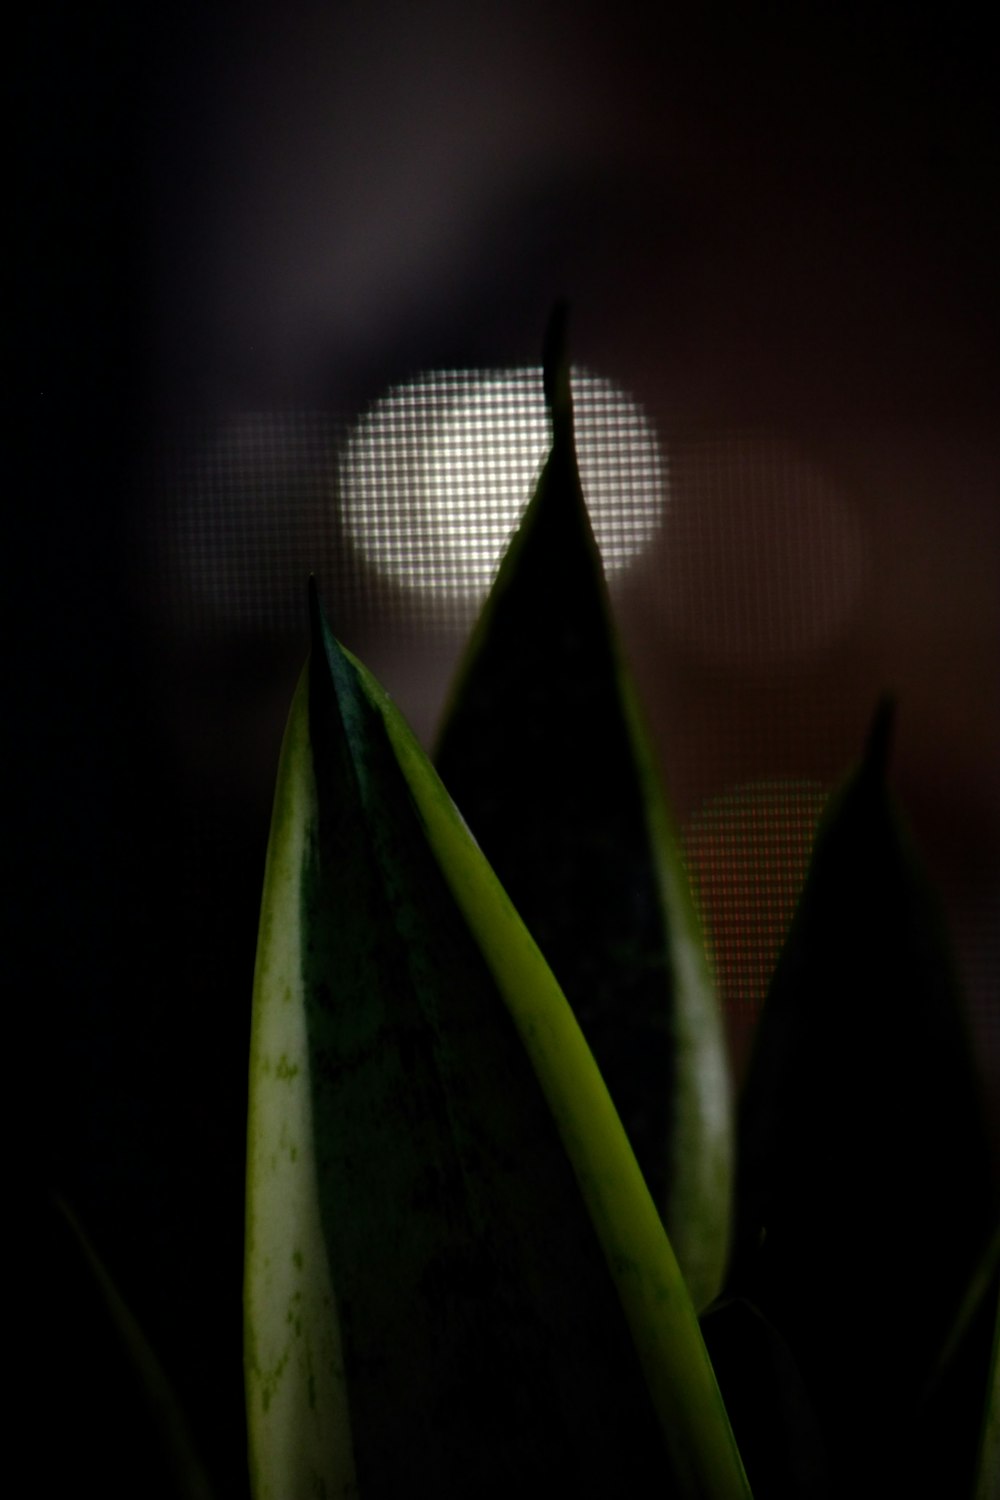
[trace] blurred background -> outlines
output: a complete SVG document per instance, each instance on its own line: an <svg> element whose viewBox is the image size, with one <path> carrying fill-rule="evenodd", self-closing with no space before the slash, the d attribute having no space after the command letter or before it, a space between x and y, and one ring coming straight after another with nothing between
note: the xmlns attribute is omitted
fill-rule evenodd
<svg viewBox="0 0 1000 1500"><path fill-rule="evenodd" d="M585 408L615 608L705 914L739 1072L825 794L858 755L878 693L889 688L900 702L893 782L947 908L995 1127L1000 1119L1000 589L1000 142L996 42L980 8L839 7L441 0L258 4L40 9L13 70L20 176L8 302L13 363L10 630L14 929L24 956L11 993L39 1023L45 1061L41 1173L75 1203L190 1406L221 1495L242 1493L240 1307L243 1136L250 985L269 807L283 718L304 651L304 580L316 571L337 632L380 676L427 744L485 581L543 454L536 370L551 302L569 296L579 406Z"/></svg>

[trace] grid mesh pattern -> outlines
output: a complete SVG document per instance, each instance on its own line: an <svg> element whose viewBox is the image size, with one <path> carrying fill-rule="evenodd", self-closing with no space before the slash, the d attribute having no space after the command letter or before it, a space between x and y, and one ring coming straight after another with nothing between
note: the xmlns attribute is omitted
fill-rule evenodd
<svg viewBox="0 0 1000 1500"><path fill-rule="evenodd" d="M690 440L673 448L671 472L676 501L667 520L667 548L675 563L665 604L674 632L707 655L735 663L769 666L822 649L840 636L852 623L870 575L870 547L857 513L831 476L786 440L771 434L736 430L716 437Z"/></svg>
<svg viewBox="0 0 1000 1500"><path fill-rule="evenodd" d="M297 628L302 618L306 582L311 572L328 572L333 536L330 520L332 478L344 424L323 412L245 413L215 424L190 425L175 435L158 455L153 483L153 577L158 608L171 628L184 635L281 632Z"/></svg>
<svg viewBox="0 0 1000 1500"><path fill-rule="evenodd" d="M363 554L381 571L404 585L467 599L481 599L535 483L550 441L539 370L449 371L430 373L393 389L362 416L347 441L339 469L342 513L347 529ZM579 462L584 488L606 569L613 573L644 548L660 522L666 488L665 469L652 428L637 404L610 382L581 369L573 372Z"/></svg>
<svg viewBox="0 0 1000 1500"><path fill-rule="evenodd" d="M737 1058L743 1053L802 879L822 792L819 781L743 782L751 765L795 764L821 776L835 774L828 746L832 724L861 721L865 708L832 652L872 603L872 540L836 482L787 441L753 431L674 437L668 468L642 410L607 381L576 370L574 382L582 479L606 564L612 572L648 547L634 581L643 600L644 631L659 636L664 661L697 663L697 679L668 731L682 792L701 801L685 835ZM196 648L213 637L302 635L306 577L316 572L340 633L383 652L376 665L428 742L445 675L537 475L548 442L539 370L439 372L397 386L351 425L329 412L269 411L187 426L158 456L153 478L146 583L166 629ZM995 1075L998 1036L995 884L980 876L953 891L956 927L976 1031ZM753 699L766 690L767 713L748 708L747 683Z"/></svg>
<svg viewBox="0 0 1000 1500"><path fill-rule="evenodd" d="M184 432L159 461L154 529L160 601L173 627L188 631L295 630L301 618L304 580L314 571L335 596L342 615L385 621L398 614L410 626L459 628L466 625L482 599L534 486L550 441L539 369L432 372L392 388L353 423L317 412L243 414L207 431ZM579 462L594 528L609 573L623 566L646 546L662 522L666 497L666 466L651 425L639 406L617 386L584 370L573 371Z"/></svg>
<svg viewBox="0 0 1000 1500"><path fill-rule="evenodd" d="M817 823L827 795L819 782L794 779L770 779L730 788L708 800L687 825L684 836L685 854L697 892L720 995L733 1031L737 1055L742 1052L765 995L805 877Z"/></svg>

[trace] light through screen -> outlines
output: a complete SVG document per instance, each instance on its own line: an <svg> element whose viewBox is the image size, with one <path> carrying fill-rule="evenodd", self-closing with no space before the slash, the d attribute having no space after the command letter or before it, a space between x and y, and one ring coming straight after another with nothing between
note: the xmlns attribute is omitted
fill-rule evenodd
<svg viewBox="0 0 1000 1500"><path fill-rule="evenodd" d="M753 1029L804 883L819 817L828 793L817 780L775 778L729 787L709 798L686 825L684 840L687 863L697 894L721 1001L726 1014L734 1060L739 1070L744 1063Z"/></svg>
<svg viewBox="0 0 1000 1500"><path fill-rule="evenodd" d="M539 369L428 372L390 390L357 419L342 450L338 470L342 520L358 551L385 576L416 589L461 598L476 598L487 589L506 544L529 499L551 442ZM661 524L667 496L666 468L652 425L638 403L610 381L575 367L572 373L578 458L585 498L607 572L618 570L643 551Z"/></svg>

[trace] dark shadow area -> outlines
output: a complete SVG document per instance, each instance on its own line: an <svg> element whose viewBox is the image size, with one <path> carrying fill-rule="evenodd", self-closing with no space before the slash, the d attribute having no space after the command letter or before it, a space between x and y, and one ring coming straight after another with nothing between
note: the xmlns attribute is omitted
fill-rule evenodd
<svg viewBox="0 0 1000 1500"><path fill-rule="evenodd" d="M297 408L352 415L391 382L421 369L535 362L552 297L572 297L577 358L633 390L657 423L676 478L671 519L654 551L615 587L621 624L681 824L726 790L777 775L827 787L855 755L873 701L888 686L901 703L896 784L951 918L998 1134L1000 930L1000 624L995 583L1000 571L1000 142L995 45L979 6L900 19L888 7L800 8L791 24L763 23L755 6L458 5L439 1L419 22L403 4L175 8L167 17L124 5L44 7L15 63L17 167L11 346L7 722L13 953L8 1002L29 1017L24 1195L30 1242L44 1240L44 1194L57 1187L75 1207L176 1384L221 1499L246 1494L240 1346L245 1077L256 921L277 745L306 634L292 623L184 629L154 601L165 561L152 521L150 473L171 493L160 451L178 419ZM713 633L681 575L744 578L729 546L744 487L716 478L709 501L700 487L705 444L776 433L837 486L864 546L864 575L842 619L806 651L795 645L750 661ZM399 588L373 620L363 570L341 545L326 554L334 623L423 729L435 721L458 640L420 630L420 607ZM64 1455L75 1486L116 1439L96 1372L76 1429L86 1460ZM782 518L762 501L749 526L766 554ZM728 1000L742 1036L758 994Z"/></svg>

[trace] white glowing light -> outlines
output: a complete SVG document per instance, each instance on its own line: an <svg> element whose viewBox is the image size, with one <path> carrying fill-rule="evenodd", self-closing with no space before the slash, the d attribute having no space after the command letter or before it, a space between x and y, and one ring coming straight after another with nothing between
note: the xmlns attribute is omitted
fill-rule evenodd
<svg viewBox="0 0 1000 1500"><path fill-rule="evenodd" d="M418 589L469 597L484 592L530 497L551 440L538 369L500 371L446 371L427 373L392 389L358 418L342 450L338 471L342 513L351 538L370 563L395 580ZM666 469L651 423L637 402L610 381L576 368L572 373L578 458L584 494L606 570L619 570L645 549L661 523L667 494Z"/></svg>

